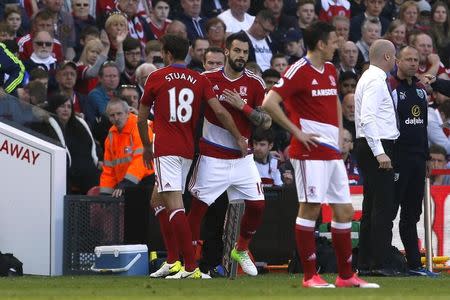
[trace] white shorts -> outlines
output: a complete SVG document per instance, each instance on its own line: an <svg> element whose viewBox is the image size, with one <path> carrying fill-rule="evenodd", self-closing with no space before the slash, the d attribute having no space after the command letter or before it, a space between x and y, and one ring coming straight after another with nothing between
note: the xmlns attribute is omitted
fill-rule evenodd
<svg viewBox="0 0 450 300"><path fill-rule="evenodd" d="M186 182L186 178L192 163L192 159L188 159L178 156L163 156L154 158L155 172L156 179L155 181L159 192L175 191L179 191L184 192Z"/></svg>
<svg viewBox="0 0 450 300"><path fill-rule="evenodd" d="M247 157L235 159L221 159L205 156L200 156L196 166L193 172L192 178L189 184L189 189L192 195L208 205L210 205L226 190L229 201L242 200L264 200L264 193L262 188L261 179L253 159L253 155L247 155Z"/></svg>
<svg viewBox="0 0 450 300"><path fill-rule="evenodd" d="M314 203L323 203L346 204L351 202L348 178L344 164L342 160L304 160L290 159L295 172L295 179L298 198L299 202Z"/></svg>

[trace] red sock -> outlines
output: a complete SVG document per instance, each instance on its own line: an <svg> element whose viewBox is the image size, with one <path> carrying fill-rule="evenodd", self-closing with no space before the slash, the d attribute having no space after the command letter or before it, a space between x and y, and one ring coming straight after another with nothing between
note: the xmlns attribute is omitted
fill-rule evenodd
<svg viewBox="0 0 450 300"><path fill-rule="evenodd" d="M176 237L177 243L180 249L184 259L185 270L190 272L194 270L198 266L195 260L194 247L192 247L192 236L188 222L185 214L184 209L177 209L170 212L169 221L172 226L172 229Z"/></svg>
<svg viewBox="0 0 450 300"><path fill-rule="evenodd" d="M245 210L243 216L241 220L240 229L240 233L237 244L236 249L240 251L248 250L249 244L257 229L261 225L263 217L263 213L265 205L265 200L252 201L246 200L245 203Z"/></svg>
<svg viewBox="0 0 450 300"><path fill-rule="evenodd" d="M332 243L336 253L338 270L339 276L343 279L347 279L353 276L352 265L352 255L351 232L351 223L342 223L332 222L331 230L332 236Z"/></svg>
<svg viewBox="0 0 450 300"><path fill-rule="evenodd" d="M317 272L316 261L316 246L314 233L315 225L315 221L308 220L300 218L297 218L295 229L296 242L298 253L300 257L304 272L304 279L308 280L314 276Z"/></svg>
<svg viewBox="0 0 450 300"><path fill-rule="evenodd" d="M194 197L192 197L192 199L190 211L187 217L190 228L192 235L192 241L195 242L199 240L200 238L200 233L202 220L208 209L208 205Z"/></svg>
<svg viewBox="0 0 450 300"><path fill-rule="evenodd" d="M174 234L174 233L169 222L169 217L166 208L160 206L155 208L154 207L155 212L155 216L157 217L159 221L160 229L167 252L167 263L171 264L178 260L179 260L179 253L178 248Z"/></svg>

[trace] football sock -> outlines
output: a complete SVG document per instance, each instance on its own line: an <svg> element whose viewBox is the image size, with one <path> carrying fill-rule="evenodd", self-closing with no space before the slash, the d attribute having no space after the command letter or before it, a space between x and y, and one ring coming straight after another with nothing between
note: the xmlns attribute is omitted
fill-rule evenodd
<svg viewBox="0 0 450 300"><path fill-rule="evenodd" d="M171 264L178 260L179 260L179 253L177 244L175 236L173 231L169 222L169 217L167 213L167 209L163 206L159 206L154 208L155 212L155 216L157 217L159 221L160 229L163 239L167 253L167 260L166 258L167 263Z"/></svg>
<svg viewBox="0 0 450 300"><path fill-rule="evenodd" d="M337 259L337 264L339 276L343 279L347 279L353 276L352 265L352 255L351 232L351 222L345 223L340 223L332 221L331 223L332 243L335 250L336 255Z"/></svg>
<svg viewBox="0 0 450 300"><path fill-rule="evenodd" d="M313 221L297 217L296 221L295 230L296 243L299 256L303 267L304 273L304 281L308 280L314 276L317 272L316 265L316 247L314 231L315 229L315 221Z"/></svg>
<svg viewBox="0 0 450 300"><path fill-rule="evenodd" d="M240 233L237 244L236 249L240 251L248 250L249 244L257 229L261 225L263 218L263 213L265 205L265 201L263 200L254 201L246 200L245 203L245 210L241 220L240 229Z"/></svg>

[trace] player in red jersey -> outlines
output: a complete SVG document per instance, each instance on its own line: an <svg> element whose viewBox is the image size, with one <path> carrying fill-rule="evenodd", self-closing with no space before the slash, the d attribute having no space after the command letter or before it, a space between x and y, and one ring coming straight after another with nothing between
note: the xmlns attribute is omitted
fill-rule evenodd
<svg viewBox="0 0 450 300"><path fill-rule="evenodd" d="M305 44L308 50L307 55L289 67L280 80L267 95L263 103L263 108L269 112L273 119L292 134L290 153L291 161L295 169L296 186L300 204L295 230L297 245L304 271L303 287L332 288L336 285L328 283L319 276L316 268L315 223L320 213L321 203L329 202L333 210L332 233L333 246L336 252L339 275L336 280L337 287L380 287L376 284L368 283L360 279L352 271L351 223L353 212L345 167L340 155L342 124L342 115L339 100L337 96L336 69L330 62L337 47L337 35L333 26L323 22L317 22L308 27L303 33ZM284 114L279 105L283 100L289 117Z"/></svg>
<svg viewBox="0 0 450 300"><path fill-rule="evenodd" d="M194 154L194 140L195 128L198 122L202 103L207 103L206 107L211 108L217 118L232 135L238 147L239 156L245 155L247 148L247 140L242 137L231 116L218 101L207 78L194 71L187 69L184 60L188 52L189 45L186 39L172 35L165 35L160 40L162 44L161 50L166 67L155 71L148 76L139 108L139 129L144 148L143 156L145 164L150 167L154 159L157 191L152 196L152 205L160 222L162 233L169 253L167 261L154 277L164 277L172 273L177 273L175 278L201 278L201 274L194 257L194 250L192 246L192 236L185 214L182 198L186 179ZM152 106L154 113L154 130L155 136L153 146L148 138L147 129L147 119ZM182 270L178 257L177 245L184 258L185 266Z"/></svg>
<svg viewBox="0 0 450 300"><path fill-rule="evenodd" d="M244 272L253 276L257 275L257 271L248 254L248 246L256 230L262 222L262 215L264 207L264 196L261 184L261 179L253 159L253 155L240 156L239 149L230 132L220 124L210 108L206 108L202 137L200 141L200 155L189 186L192 196L191 210L188 217L191 228L194 245L200 237L200 229L201 221L209 207L223 192L227 191L229 201L240 200L245 200L245 211L241 222L240 235L236 247L231 253L231 257L240 264ZM226 41L225 53L226 57L226 63L224 67L203 73L210 81L219 100L223 102L225 107L231 114L240 131L246 139L250 139L252 124L266 128L270 127L272 121L268 115L257 109L262 103L265 92L265 86L263 80L244 68L248 59L249 49L249 42L245 32L239 32L229 36Z"/></svg>

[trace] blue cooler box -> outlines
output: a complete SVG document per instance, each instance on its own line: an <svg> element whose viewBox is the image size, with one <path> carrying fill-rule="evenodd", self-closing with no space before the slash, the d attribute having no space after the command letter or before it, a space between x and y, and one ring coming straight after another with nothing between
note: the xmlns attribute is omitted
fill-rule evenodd
<svg viewBox="0 0 450 300"><path fill-rule="evenodd" d="M148 266L148 249L146 245L118 245L116 246L101 246L95 247L94 254L95 252L95 262L91 269L93 271L99 273L111 273L124 276L139 276L148 275L149 271Z"/></svg>

